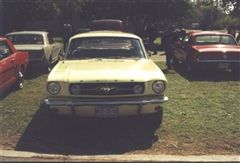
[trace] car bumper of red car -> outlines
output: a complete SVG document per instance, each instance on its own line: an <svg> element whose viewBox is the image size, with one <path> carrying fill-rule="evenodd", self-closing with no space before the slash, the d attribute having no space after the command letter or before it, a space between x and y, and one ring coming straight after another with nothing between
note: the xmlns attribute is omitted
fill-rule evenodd
<svg viewBox="0 0 240 163"><path fill-rule="evenodd" d="M194 65L198 68L204 68L219 69L239 69L240 67L240 60L201 60L197 59L196 61L196 65Z"/></svg>

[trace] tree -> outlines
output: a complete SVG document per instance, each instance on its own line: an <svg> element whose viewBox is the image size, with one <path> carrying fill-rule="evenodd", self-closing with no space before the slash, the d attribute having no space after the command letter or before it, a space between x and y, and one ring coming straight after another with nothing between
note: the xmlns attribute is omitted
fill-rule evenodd
<svg viewBox="0 0 240 163"><path fill-rule="evenodd" d="M238 0L223 0L222 7L227 14L231 17L231 21L232 21L230 25L235 25L240 31L240 1Z"/></svg>
<svg viewBox="0 0 240 163"><path fill-rule="evenodd" d="M200 1L197 3L196 4L192 4L192 8L190 11L191 15L188 19L189 23L192 22L196 22L200 23L200 25L201 29L205 30L209 30L213 29L217 30L218 29L223 29L227 27L228 25L232 25L235 24L240 21L238 17L233 16L233 12L231 15L229 12L229 15L225 6L227 6L230 4L223 1L223 3L218 3L221 1L208 0L204 0L206 1ZM238 11L234 12L237 13L237 12ZM233 1L235 0L231 0Z"/></svg>
<svg viewBox="0 0 240 163"><path fill-rule="evenodd" d="M199 3L195 4L188 0L126 0L60 0L17 0L19 1L11 0L2 0L4 4L3 10L6 24L8 24L7 30L21 30L25 29L25 25L26 23L30 24L39 21L56 21L62 24L67 23L71 24L74 30L81 27L87 27L87 22L96 19L104 19L108 18L115 19L120 19L128 23L136 34L142 35L148 24L153 23L157 25L159 29L163 30L170 25L174 25L178 27L186 27L193 22L197 22L201 24L201 27L205 29L220 28L224 27L226 23L233 23L240 22L239 8L240 0L222 0L222 4L215 3L219 1L209 0L204 0L198 1ZM231 6L234 8L230 11ZM228 10L230 14L226 14Z"/></svg>

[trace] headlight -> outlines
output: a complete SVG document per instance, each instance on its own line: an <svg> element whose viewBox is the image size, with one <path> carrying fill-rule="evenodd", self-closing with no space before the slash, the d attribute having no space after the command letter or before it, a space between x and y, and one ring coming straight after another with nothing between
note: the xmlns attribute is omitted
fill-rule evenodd
<svg viewBox="0 0 240 163"><path fill-rule="evenodd" d="M59 83L57 82L50 82L49 84L48 82L47 88L48 92L53 95L55 95L59 93L61 89L61 87Z"/></svg>
<svg viewBox="0 0 240 163"><path fill-rule="evenodd" d="M152 86L153 91L158 94L164 93L163 92L165 89L165 83L162 81L155 81Z"/></svg>
<svg viewBox="0 0 240 163"><path fill-rule="evenodd" d="M139 94L143 93L144 89L143 86L139 85L135 85L133 89L133 90L135 94Z"/></svg>
<svg viewBox="0 0 240 163"><path fill-rule="evenodd" d="M70 86L70 93L76 95L80 94L81 88L80 90L80 86L76 84L74 84Z"/></svg>

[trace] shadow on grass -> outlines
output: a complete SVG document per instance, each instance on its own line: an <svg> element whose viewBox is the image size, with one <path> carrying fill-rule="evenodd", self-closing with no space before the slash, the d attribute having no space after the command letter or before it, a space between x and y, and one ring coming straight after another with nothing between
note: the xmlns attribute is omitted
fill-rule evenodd
<svg viewBox="0 0 240 163"><path fill-rule="evenodd" d="M87 118L83 118L68 116L58 116L53 119L48 118L47 112L44 108L40 108L30 123L17 144L16 149L18 151L27 151L54 154L80 154L84 155L105 154L119 154L131 151L147 149L151 147L153 142L157 140L157 136L154 136L155 130L145 124L145 126L137 120L138 117L128 118L105 119Z"/></svg>
<svg viewBox="0 0 240 163"><path fill-rule="evenodd" d="M183 77L187 80L192 81L213 81L217 82L222 81L239 81L240 79L240 74L234 73L228 71L222 70L211 70L213 71L206 70L202 70L198 72L193 75L188 73L186 70L186 69L183 64L179 64L175 66L174 70L171 70L170 69L170 74L173 71L174 71ZM169 73L169 72L165 72L168 73Z"/></svg>
<svg viewBox="0 0 240 163"><path fill-rule="evenodd" d="M3 91L5 92L0 92L0 100L3 100L5 98L11 93L17 90L15 86L14 88L14 85L10 87L6 90Z"/></svg>

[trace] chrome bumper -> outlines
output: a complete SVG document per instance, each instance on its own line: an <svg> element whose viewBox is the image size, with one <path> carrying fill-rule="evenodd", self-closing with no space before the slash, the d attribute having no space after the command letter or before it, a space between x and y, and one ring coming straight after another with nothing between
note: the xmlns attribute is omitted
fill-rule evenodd
<svg viewBox="0 0 240 163"><path fill-rule="evenodd" d="M168 101L168 97L164 96L165 97L151 97L143 98L145 97L133 98L116 98L112 99L108 98L107 99L103 98L99 99L98 98L92 99L86 99L68 98L46 98L45 100L45 104L49 106L75 106L100 105L137 105L156 104L160 104L164 102Z"/></svg>
<svg viewBox="0 0 240 163"><path fill-rule="evenodd" d="M240 60L203 60L197 59L197 63L240 63Z"/></svg>

